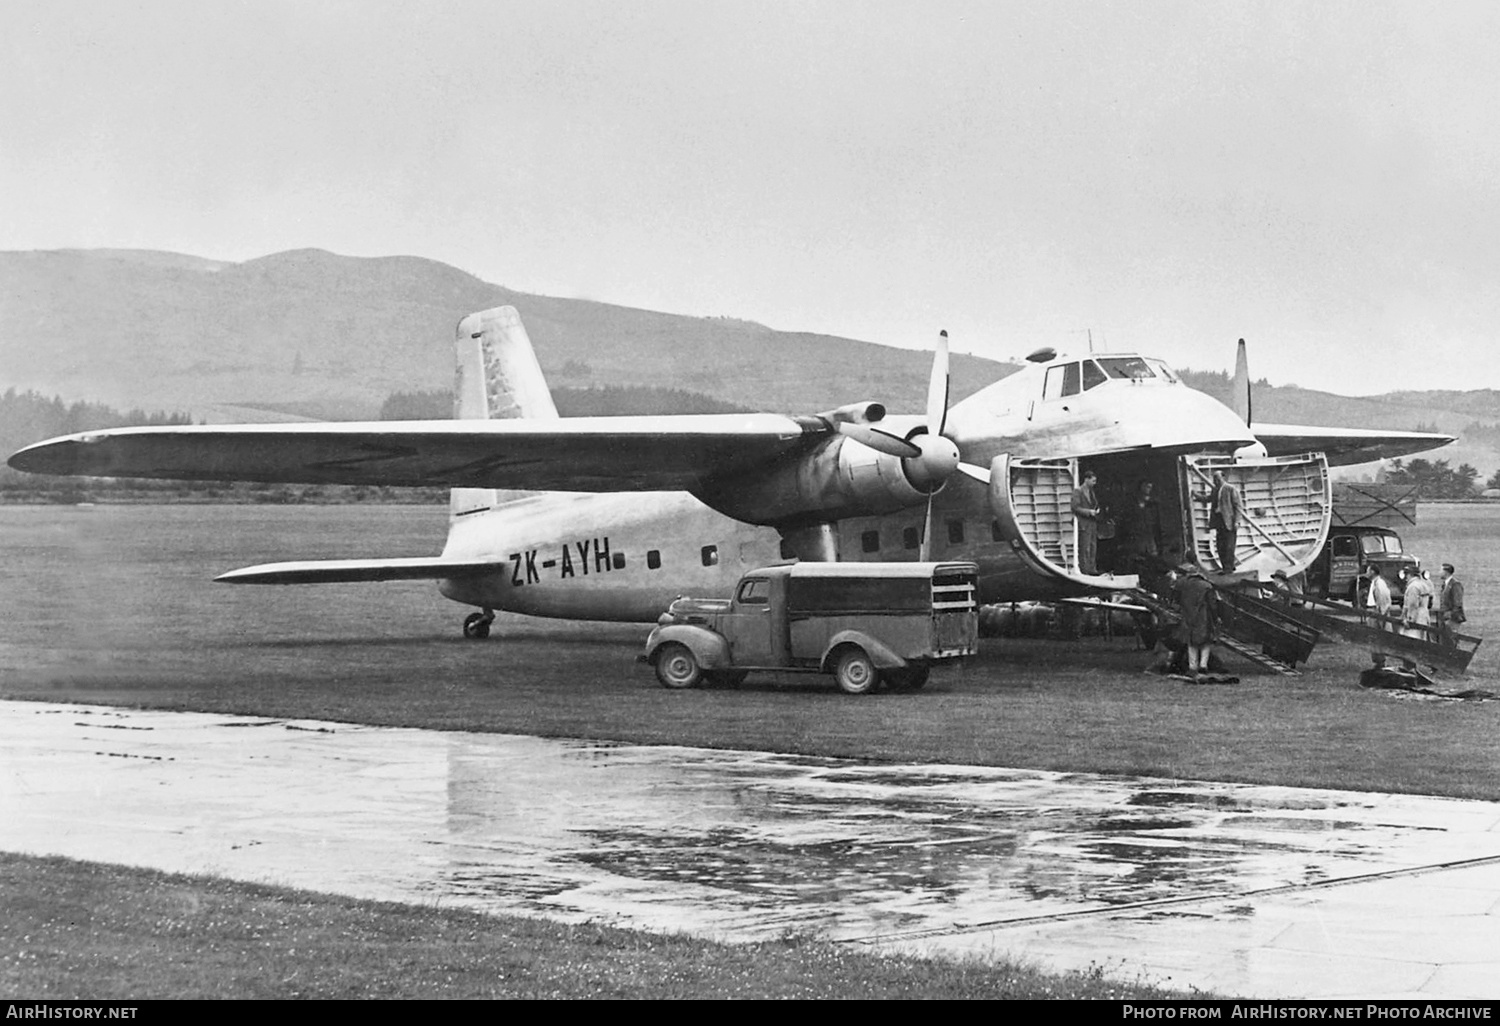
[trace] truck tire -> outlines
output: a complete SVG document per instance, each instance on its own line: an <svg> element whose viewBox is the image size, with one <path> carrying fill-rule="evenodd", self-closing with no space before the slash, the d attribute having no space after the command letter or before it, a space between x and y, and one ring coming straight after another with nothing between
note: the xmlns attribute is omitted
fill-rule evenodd
<svg viewBox="0 0 1500 1026"><path fill-rule="evenodd" d="M849 694L865 694L875 690L879 682L879 673L867 653L861 648L855 645L847 645L839 650L835 657L834 672L840 689Z"/></svg>
<svg viewBox="0 0 1500 1026"><path fill-rule="evenodd" d="M657 655L655 665L657 677L662 686L671 689L684 689L698 686L703 679L703 671L692 651L685 645L674 642L669 642L661 647Z"/></svg>

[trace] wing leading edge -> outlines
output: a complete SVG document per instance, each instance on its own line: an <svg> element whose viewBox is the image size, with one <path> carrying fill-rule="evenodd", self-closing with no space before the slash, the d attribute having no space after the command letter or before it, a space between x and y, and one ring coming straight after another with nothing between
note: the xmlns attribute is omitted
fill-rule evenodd
<svg viewBox="0 0 1500 1026"><path fill-rule="evenodd" d="M495 562L447 560L440 558L409 558L293 561L258 565L229 571L215 578L216 582L244 584L280 584L347 583L381 581L453 579L472 577L498 572L509 564Z"/></svg>
<svg viewBox="0 0 1500 1026"><path fill-rule="evenodd" d="M1252 433L1266 447L1268 455L1275 456L1321 451L1326 455L1330 466L1342 466L1400 457L1437 448L1455 441L1454 436L1423 432L1395 431L1376 431L1365 429L1256 423L1251 426Z"/></svg>
<svg viewBox="0 0 1500 1026"><path fill-rule="evenodd" d="M10 456L10 467L43 474L289 483L464 487L573 491L691 490L805 447L830 431L826 421L769 414L574 418L548 421L530 420L374 422L128 428L77 434L36 443Z"/></svg>

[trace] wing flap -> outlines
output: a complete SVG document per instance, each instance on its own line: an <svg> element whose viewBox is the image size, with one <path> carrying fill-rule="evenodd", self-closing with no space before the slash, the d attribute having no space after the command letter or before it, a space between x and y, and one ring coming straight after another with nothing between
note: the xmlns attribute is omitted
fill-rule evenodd
<svg viewBox="0 0 1500 1026"><path fill-rule="evenodd" d="M382 581L457 579L499 572L508 567L506 563L487 561L460 561L436 558L411 558L291 561L256 565L227 572L215 578L216 582L240 584L283 584L348 583Z"/></svg>
<svg viewBox="0 0 1500 1026"><path fill-rule="evenodd" d="M829 431L822 421L766 414L524 420L330 423L129 428L78 434L36 443L9 457L15 469L44 474L290 483L462 487L573 491L690 490L802 448Z"/></svg>
<svg viewBox="0 0 1500 1026"><path fill-rule="evenodd" d="M1325 453L1329 466L1342 466L1400 457L1437 448L1455 441L1455 437L1436 433L1405 431L1380 431L1365 429L1256 423L1251 430L1272 456L1291 455L1319 451Z"/></svg>

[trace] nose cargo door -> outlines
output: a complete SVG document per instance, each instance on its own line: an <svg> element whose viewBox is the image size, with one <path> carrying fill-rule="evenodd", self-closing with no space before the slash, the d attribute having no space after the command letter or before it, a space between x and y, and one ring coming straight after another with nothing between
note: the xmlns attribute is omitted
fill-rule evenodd
<svg viewBox="0 0 1500 1026"><path fill-rule="evenodd" d="M1332 511L1331 487L1326 458L1321 452L1302 455L1235 460L1225 456L1182 457L1179 466L1181 492L1189 509L1184 510L1188 547L1196 563L1205 570L1217 572L1221 569L1215 544L1215 531L1209 522L1214 471L1223 471L1226 480L1239 491L1243 510L1236 536L1236 572L1252 571L1263 581L1280 569L1291 577L1305 569L1326 543Z"/></svg>
<svg viewBox="0 0 1500 1026"><path fill-rule="evenodd" d="M1140 583L1135 575L1083 574L1078 565L1079 528L1071 509L1072 495L1078 484L1078 459L1014 459L1003 453L991 465L990 500L1001 534L1018 556L1034 571L1092 588L1133 589Z"/></svg>

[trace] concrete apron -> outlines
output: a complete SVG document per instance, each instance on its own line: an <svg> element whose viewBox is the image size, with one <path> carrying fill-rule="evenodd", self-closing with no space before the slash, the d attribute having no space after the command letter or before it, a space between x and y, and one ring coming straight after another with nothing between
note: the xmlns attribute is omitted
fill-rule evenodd
<svg viewBox="0 0 1500 1026"><path fill-rule="evenodd" d="M1500 804L1429 797L938 765L893 765L773 754L0 701L0 848L204 874L364 897L685 932L734 942L798 934L935 956L1019 956L1051 969L1102 967L1110 974L1236 997L1500 997Z"/></svg>

